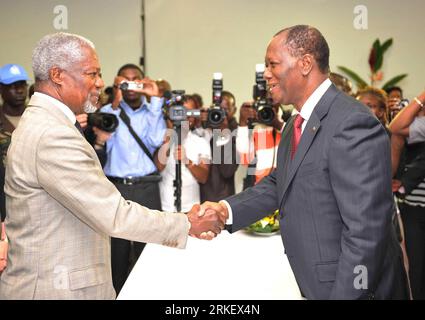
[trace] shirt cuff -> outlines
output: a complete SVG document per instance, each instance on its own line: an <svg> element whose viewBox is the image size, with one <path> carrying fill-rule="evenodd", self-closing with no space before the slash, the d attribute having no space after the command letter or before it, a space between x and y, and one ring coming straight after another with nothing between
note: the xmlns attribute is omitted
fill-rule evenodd
<svg viewBox="0 0 425 320"><path fill-rule="evenodd" d="M227 207L228 213L228 219L226 221L226 225L232 225L233 223L233 215L231 207L229 203L225 200L220 200L222 201L218 202L223 204Z"/></svg>
<svg viewBox="0 0 425 320"><path fill-rule="evenodd" d="M236 150L240 153L248 153L249 151L249 143L250 145L249 136L249 131L248 126L244 127L238 127L236 135Z"/></svg>
<svg viewBox="0 0 425 320"><path fill-rule="evenodd" d="M152 96L150 99L150 109L154 111L161 111L163 105L164 99L156 96Z"/></svg>

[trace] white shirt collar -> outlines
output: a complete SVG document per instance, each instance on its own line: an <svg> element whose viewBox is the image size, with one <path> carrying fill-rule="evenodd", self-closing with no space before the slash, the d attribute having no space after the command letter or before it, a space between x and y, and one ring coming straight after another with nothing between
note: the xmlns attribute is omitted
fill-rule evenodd
<svg viewBox="0 0 425 320"><path fill-rule="evenodd" d="M302 107L300 113L301 116L304 120L302 124L302 133L315 107L319 101L331 85L332 83L328 77L327 79L320 84L310 96L306 101Z"/></svg>
<svg viewBox="0 0 425 320"><path fill-rule="evenodd" d="M76 120L76 117L69 107L60 101L50 96L40 92L35 92L34 95L46 100L47 100L54 105L60 109L71 122L73 124L75 124Z"/></svg>

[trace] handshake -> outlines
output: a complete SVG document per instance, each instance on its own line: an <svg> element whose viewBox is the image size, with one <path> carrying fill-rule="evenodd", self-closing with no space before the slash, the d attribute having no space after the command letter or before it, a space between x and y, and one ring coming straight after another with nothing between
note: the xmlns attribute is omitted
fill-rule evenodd
<svg viewBox="0 0 425 320"><path fill-rule="evenodd" d="M207 240L211 240L219 234L224 228L226 221L229 216L227 206L223 203L210 202L206 201L201 205L195 204L192 208L187 214L191 227L189 231L189 235L197 238Z"/></svg>

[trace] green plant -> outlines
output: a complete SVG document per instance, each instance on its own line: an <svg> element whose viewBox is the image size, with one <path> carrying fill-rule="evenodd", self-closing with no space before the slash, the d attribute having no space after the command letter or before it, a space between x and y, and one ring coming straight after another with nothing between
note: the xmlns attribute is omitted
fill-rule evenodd
<svg viewBox="0 0 425 320"><path fill-rule="evenodd" d="M392 37L381 44L380 40L376 39L373 44L370 52L368 61L371 72L370 77L370 85L361 77L354 71L346 67L342 66L338 66L338 69L345 73L349 77L353 80L359 90L369 86L375 87L377 82L382 81L383 75L381 69L383 65L384 58L384 54L393 43ZM387 81L382 87L383 90L395 85L407 76L407 74L402 74L394 77Z"/></svg>

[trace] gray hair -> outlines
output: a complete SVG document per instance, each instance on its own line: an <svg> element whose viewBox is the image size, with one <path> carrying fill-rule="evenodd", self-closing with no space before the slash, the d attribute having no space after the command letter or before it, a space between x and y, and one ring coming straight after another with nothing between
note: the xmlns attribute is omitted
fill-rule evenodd
<svg viewBox="0 0 425 320"><path fill-rule="evenodd" d="M33 51L32 58L32 66L34 74L36 80L48 80L49 76L49 70L54 67L57 67L65 70L69 70L74 65L80 62L83 57L82 49L85 47L94 48L94 44L89 40L81 36L74 34L61 32L44 36L38 43Z"/></svg>

